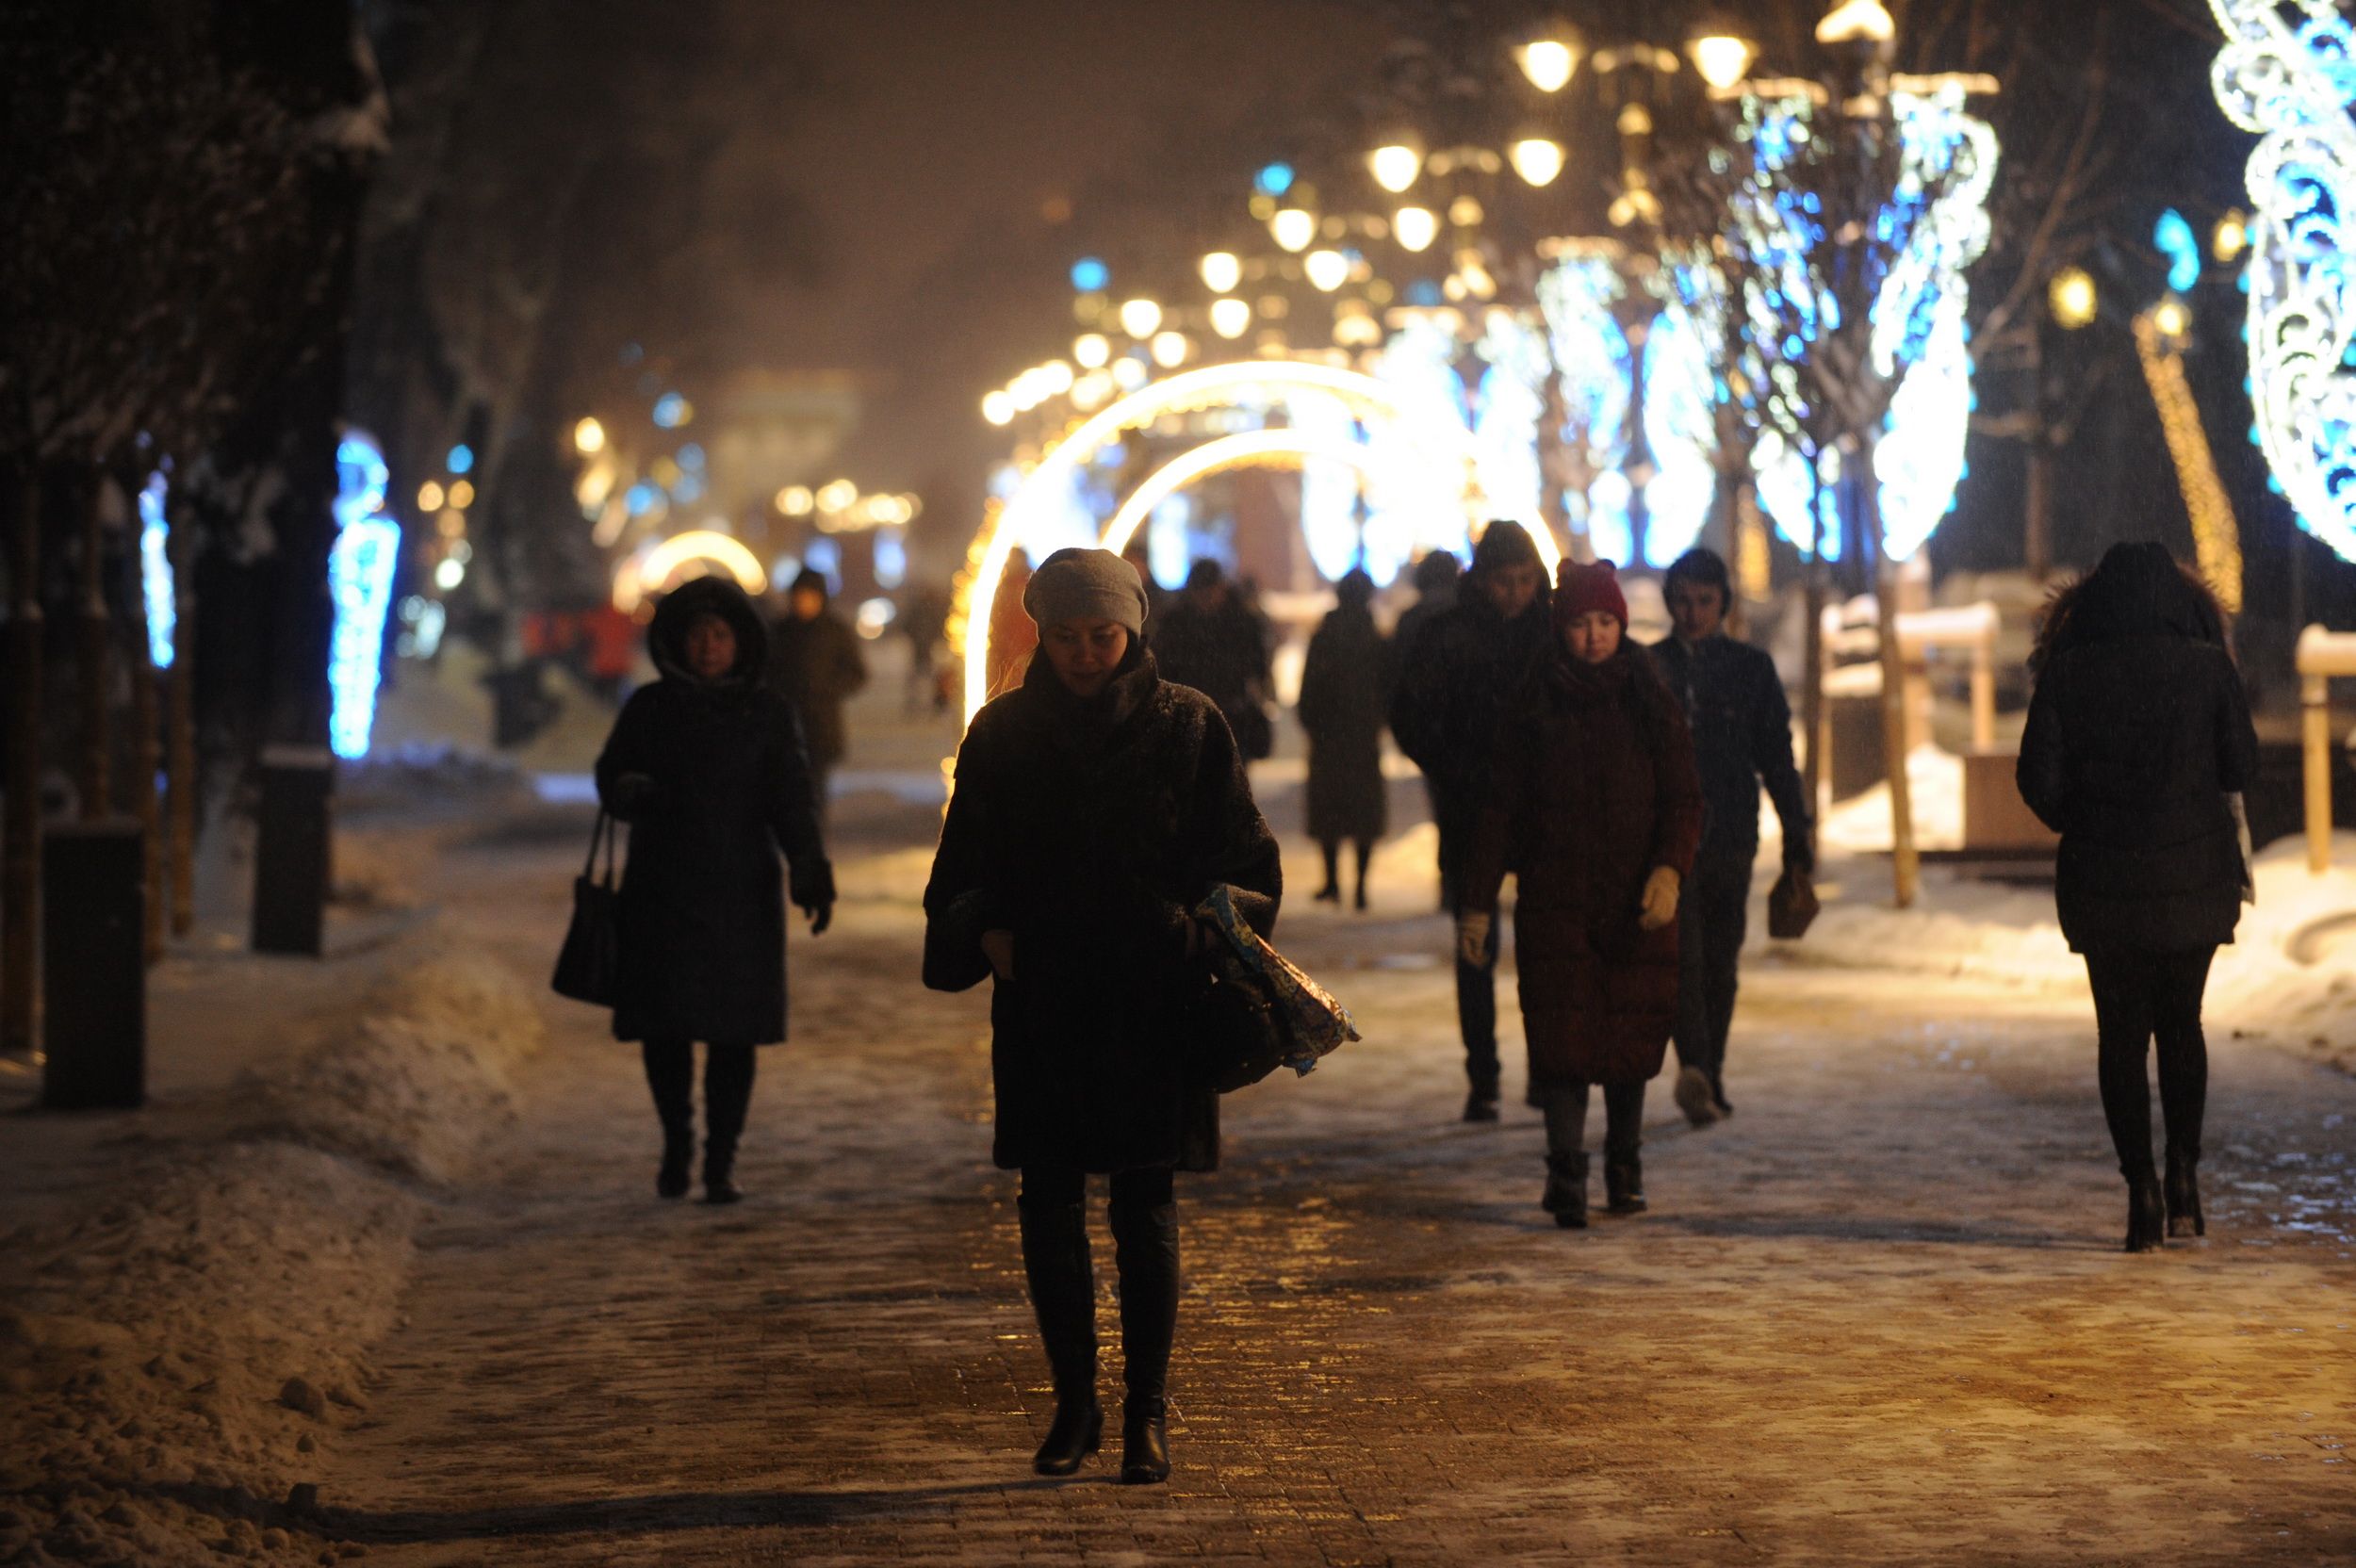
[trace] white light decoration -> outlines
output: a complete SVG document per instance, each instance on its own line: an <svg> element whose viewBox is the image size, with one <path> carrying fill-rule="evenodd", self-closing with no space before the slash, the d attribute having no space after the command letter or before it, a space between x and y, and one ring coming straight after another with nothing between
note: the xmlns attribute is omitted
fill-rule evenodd
<svg viewBox="0 0 2356 1568"><path fill-rule="evenodd" d="M1174 368L1184 363L1189 351L1190 342L1184 334L1173 330L1154 334L1150 344L1150 351L1155 364L1164 368Z"/></svg>
<svg viewBox="0 0 2356 1568"><path fill-rule="evenodd" d="M1355 418L1348 405L1337 398L1304 395L1286 400L1292 428L1308 441L1328 449L1324 454L1305 454L1301 465L1300 522L1312 562L1324 579L1334 580L1359 564L1359 531L1357 524L1358 473L1366 466L1363 458L1353 465L1333 454L1355 446Z"/></svg>
<svg viewBox="0 0 2356 1568"><path fill-rule="evenodd" d="M1215 294L1224 295L1233 291L1242 281L1242 266L1239 258L1230 252L1213 252L1204 255L1200 262L1200 274L1206 287Z"/></svg>
<svg viewBox="0 0 2356 1568"><path fill-rule="evenodd" d="M1716 491L1716 422L1710 345L1684 306L1672 302L1653 320L1644 345L1644 396L1642 420L1655 472L1644 486L1646 521L1644 549L1646 564L1663 568L1694 545L1708 520Z"/></svg>
<svg viewBox="0 0 2356 1568"><path fill-rule="evenodd" d="M1628 425L1635 362L1626 335L1613 311L1625 296L1625 285L1611 258L1601 253L1566 256L1540 278L1537 293L1547 323L1563 406L1562 444L1570 470L1561 475L1572 525L1586 533L1597 557L1626 564L1632 550L1631 489L1626 482L1597 488L1596 479L1617 473L1628 458Z"/></svg>
<svg viewBox="0 0 2356 1568"><path fill-rule="evenodd" d="M1401 247L1411 253L1419 253L1427 250L1436 239L1439 230L1439 219L1428 208L1416 205L1399 207L1392 216L1392 231Z"/></svg>
<svg viewBox="0 0 2356 1568"><path fill-rule="evenodd" d="M327 565L334 615L329 656L331 748L339 758L357 759L366 756L381 671L384 628L401 545L400 524L384 514L389 475L377 442L360 430L348 430L339 440L336 453L338 494L331 507L339 528Z"/></svg>
<svg viewBox="0 0 2356 1568"><path fill-rule="evenodd" d="M1227 297L1214 302L1209 309L1209 319L1214 331L1221 337L1232 340L1239 337L1252 326L1252 311L1249 302L1239 298Z"/></svg>
<svg viewBox="0 0 2356 1568"><path fill-rule="evenodd" d="M1559 40L1545 39L1532 41L1516 50L1518 62L1528 80L1542 92L1551 94L1559 91L1568 84L1576 70L1577 55L1572 46Z"/></svg>
<svg viewBox="0 0 2356 1568"><path fill-rule="evenodd" d="M1544 486L1537 446L1552 367L1544 331L1511 311L1489 310L1476 351L1488 367L1481 376L1474 430L1478 466L1488 514L1531 525L1542 517Z"/></svg>
<svg viewBox="0 0 2356 1568"><path fill-rule="evenodd" d="M2348 224L2356 205L2356 130L2348 110L2356 98L2356 31L2331 0L2296 0L2304 21L2295 24L2272 0L2209 0L2228 41L2213 68L2213 86L2226 116L2239 128L2261 136L2245 172L2254 214L2247 223L2248 339L2257 441L2301 526L2345 559L2356 560L2356 371L2347 363L2356 335L2356 272L2352 272Z"/></svg>
<svg viewBox="0 0 2356 1568"><path fill-rule="evenodd" d="M1376 149L1367 156L1368 168L1377 184L1392 195L1403 192L1415 184L1421 172L1423 161L1422 155L1413 146L1404 142L1395 142Z"/></svg>
<svg viewBox="0 0 2356 1568"><path fill-rule="evenodd" d="M1749 71L1755 51L1748 40L1734 35L1719 34L1696 38L1688 48L1697 69L1709 87L1722 91L1734 88Z"/></svg>
<svg viewBox="0 0 2356 1568"><path fill-rule="evenodd" d="M625 614L634 612L648 595L667 591L683 567L698 562L719 566L750 595L764 592L769 580L757 557L738 540L715 531L697 530L661 539L648 540L615 568L611 602Z"/></svg>
<svg viewBox="0 0 2356 1568"><path fill-rule="evenodd" d="M1348 279L1350 268L1348 258L1339 251L1321 249L1310 253L1304 259L1303 266L1308 281L1320 291L1330 293L1339 288Z"/></svg>
<svg viewBox="0 0 2356 1568"><path fill-rule="evenodd" d="M1529 186L1541 188L1549 185L1562 173L1565 161L1565 151L1562 143L1546 137L1529 137L1513 142L1509 150L1510 160L1517 175Z"/></svg>
<svg viewBox="0 0 2356 1568"><path fill-rule="evenodd" d="M1308 248L1317 235L1317 220L1313 213L1298 207L1288 207L1278 210L1269 220L1272 237L1285 252L1297 253Z"/></svg>
<svg viewBox="0 0 2356 1568"><path fill-rule="evenodd" d="M1150 338L1161 325L1163 314L1160 304L1149 298L1138 297L1125 302L1119 308L1118 318L1122 331L1130 337L1140 340Z"/></svg>
<svg viewBox="0 0 2356 1568"><path fill-rule="evenodd" d="M151 662L158 670L169 669L173 663L176 625L176 585L168 551L168 480L159 472L152 474L136 499L140 519L140 572Z"/></svg>
<svg viewBox="0 0 2356 1568"><path fill-rule="evenodd" d="M1011 422L1018 413L1013 400L1005 390L994 390L982 398L981 411L988 423L1002 427Z"/></svg>
<svg viewBox="0 0 2356 1568"><path fill-rule="evenodd" d="M1109 339L1102 334L1091 333L1083 335L1074 340L1072 358L1081 368L1088 369L1101 368L1110 362L1111 351Z"/></svg>

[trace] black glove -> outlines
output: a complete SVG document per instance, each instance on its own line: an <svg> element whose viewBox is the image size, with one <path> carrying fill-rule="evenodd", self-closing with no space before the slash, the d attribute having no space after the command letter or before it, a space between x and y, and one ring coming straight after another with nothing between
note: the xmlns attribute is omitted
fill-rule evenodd
<svg viewBox="0 0 2356 1568"><path fill-rule="evenodd" d="M832 909L836 900L836 890L830 862L820 860L806 869L796 868L793 875L790 896L794 904L810 916L811 935L823 934L830 925Z"/></svg>

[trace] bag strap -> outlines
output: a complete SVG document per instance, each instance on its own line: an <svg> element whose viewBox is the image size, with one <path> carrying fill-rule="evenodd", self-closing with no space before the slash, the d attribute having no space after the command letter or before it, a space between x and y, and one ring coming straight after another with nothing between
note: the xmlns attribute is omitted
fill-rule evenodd
<svg viewBox="0 0 2356 1568"><path fill-rule="evenodd" d="M615 820L608 810L600 807L597 822L593 828L587 858L582 874L585 879L596 879L597 856L601 841L606 852L606 867L602 882L609 890L614 886L616 850L614 841L617 829Z"/></svg>

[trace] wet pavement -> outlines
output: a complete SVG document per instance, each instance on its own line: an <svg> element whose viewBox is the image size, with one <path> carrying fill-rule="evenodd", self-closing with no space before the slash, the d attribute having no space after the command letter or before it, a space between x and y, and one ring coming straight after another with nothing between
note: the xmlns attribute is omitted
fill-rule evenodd
<svg viewBox="0 0 2356 1568"><path fill-rule="evenodd" d="M794 1042L763 1054L743 1177L755 1197L733 1210L655 1200L655 1132L633 1050L604 1037L601 1016L550 999L557 1029L504 1152L436 1212L402 1331L380 1349L381 1380L320 1479L329 1529L385 1563L1109 1562L2314 1562L2356 1555L2356 1082L2249 1041L2214 1041L2208 1239L2134 1258L2117 1251L2125 1212L2094 1091L2089 1008L1947 983L1759 963L1748 974L1729 1077L1735 1118L1692 1133L1655 1085L1645 1151L1651 1213L1565 1233L1537 1209L1543 1137L1535 1114L1510 1101L1501 1127L1463 1126L1446 938L1421 886L1383 887L1371 918L1295 904L1283 943L1352 1005L1367 1037L1307 1079L1272 1081L1229 1099L1227 1168L1180 1182L1187 1281L1172 1381L1175 1473L1167 1488L1118 1487L1112 1453L1069 1482L1026 1472L1052 1407L1021 1281L1010 1175L989 1168L985 995L932 996L915 983L918 922L904 883L848 867L837 932L793 941ZM553 949L569 852L505 849L456 868L500 896L483 931L521 956ZM1118 1338L1098 1187L1106 1397L1118 1399ZM1519 1089L1517 1023L1507 1004L1508 1094Z"/></svg>

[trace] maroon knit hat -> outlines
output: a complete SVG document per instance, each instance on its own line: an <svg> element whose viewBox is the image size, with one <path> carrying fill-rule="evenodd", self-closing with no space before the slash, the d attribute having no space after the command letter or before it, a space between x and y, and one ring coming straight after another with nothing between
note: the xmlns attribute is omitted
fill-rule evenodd
<svg viewBox="0 0 2356 1568"><path fill-rule="evenodd" d="M1625 629L1628 621L1628 610L1612 563L1606 561L1581 564L1564 557L1559 569L1557 589L1552 600L1554 623L1560 628L1589 612L1600 611L1615 616Z"/></svg>

